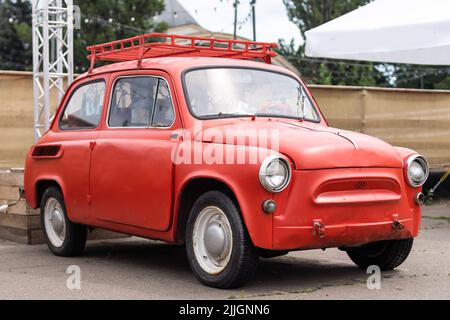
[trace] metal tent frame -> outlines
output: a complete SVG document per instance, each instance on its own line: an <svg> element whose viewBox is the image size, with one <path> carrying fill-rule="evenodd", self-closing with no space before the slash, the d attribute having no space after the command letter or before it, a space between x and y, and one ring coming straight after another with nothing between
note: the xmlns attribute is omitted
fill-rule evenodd
<svg viewBox="0 0 450 320"><path fill-rule="evenodd" d="M33 42L33 73L34 95L34 132L35 140L39 139L45 131L49 129L51 118L51 107L52 99L56 98L58 102L61 100L67 87L73 80L73 67L74 63L73 52L73 31L74 9L72 0L32 0L32 6L33 20L32 24Z"/></svg>

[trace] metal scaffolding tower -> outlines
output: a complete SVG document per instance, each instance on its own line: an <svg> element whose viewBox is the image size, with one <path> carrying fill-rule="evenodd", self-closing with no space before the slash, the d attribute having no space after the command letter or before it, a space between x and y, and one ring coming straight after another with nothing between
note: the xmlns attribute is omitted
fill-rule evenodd
<svg viewBox="0 0 450 320"><path fill-rule="evenodd" d="M72 0L32 0L33 20L32 26L33 30L33 71L34 93L34 123L35 141L49 128L51 117L51 103L61 100L66 89L73 79L73 31L74 9Z"/></svg>

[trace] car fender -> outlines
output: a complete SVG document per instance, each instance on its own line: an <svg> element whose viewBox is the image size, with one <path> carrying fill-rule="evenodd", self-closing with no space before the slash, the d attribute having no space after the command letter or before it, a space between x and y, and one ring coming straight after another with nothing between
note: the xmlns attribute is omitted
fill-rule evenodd
<svg viewBox="0 0 450 320"><path fill-rule="evenodd" d="M231 165L221 164L213 164L209 165L201 164L185 164L177 165L175 169L174 202L174 217L173 226L177 226L181 197L183 191L189 183L196 179L214 179L226 185L233 193L238 203L243 219L254 245L261 248L272 249L272 234L273 218L271 214L264 213L262 209L262 204L265 200L273 198L273 194L269 193L261 186L258 175L260 166L260 162L254 164L235 164ZM241 146L236 147L241 148Z"/></svg>

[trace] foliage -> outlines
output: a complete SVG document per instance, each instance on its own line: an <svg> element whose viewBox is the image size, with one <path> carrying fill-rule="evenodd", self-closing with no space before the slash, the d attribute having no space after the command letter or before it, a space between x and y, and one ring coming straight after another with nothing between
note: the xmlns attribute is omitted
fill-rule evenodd
<svg viewBox="0 0 450 320"><path fill-rule="evenodd" d="M75 2L80 8L81 14L81 28L74 33L75 40L74 49L76 72L88 70L89 64L86 58L86 47L92 44L102 43L125 38L152 31L164 31L168 26L164 23L153 23L153 17L164 10L164 0L110 0L80 1Z"/></svg>
<svg viewBox="0 0 450 320"><path fill-rule="evenodd" d="M307 58L304 53L304 46L295 46L293 42L280 41L279 52L298 68L305 79L312 83L339 85L389 86L432 89L450 89L450 68L446 67L381 64L365 62ZM86 71L89 65L86 57L87 53L85 49L88 45L110 41L152 31L163 31L168 27L164 22L154 23L153 17L164 9L164 0L94 0L88 1L74 0L81 10L81 29L74 31L74 45L75 73ZM32 55L31 0L0 0L0 69L11 70L32 70ZM372 0L283 0L288 12L289 18L299 27L302 37L306 31L368 3Z"/></svg>
<svg viewBox="0 0 450 320"><path fill-rule="evenodd" d="M14 1L10 0L0 0L0 69L15 70L31 70L32 60L32 47L31 24L31 6L29 1L23 0L18 0Z"/></svg>
<svg viewBox="0 0 450 320"><path fill-rule="evenodd" d="M288 11L288 15L292 22L294 22L299 28L303 37L306 31L345 14L362 6L370 2L372 0L283 0L284 3Z"/></svg>
<svg viewBox="0 0 450 320"><path fill-rule="evenodd" d="M399 87L410 88L435 89L443 89L450 90L450 68L445 66L415 66L402 64L404 65L396 65L394 74L395 76L395 85Z"/></svg>
<svg viewBox="0 0 450 320"><path fill-rule="evenodd" d="M164 31L168 26L164 23L153 23L153 17L164 10L164 0L97 0L85 1L77 0L74 4L80 6L81 16L81 29L74 31L74 47L75 73L83 72L90 66L86 58L87 53L86 49L87 45L111 41L152 31ZM32 16L31 1L23 0L0 0L0 69L15 70L32 70Z"/></svg>

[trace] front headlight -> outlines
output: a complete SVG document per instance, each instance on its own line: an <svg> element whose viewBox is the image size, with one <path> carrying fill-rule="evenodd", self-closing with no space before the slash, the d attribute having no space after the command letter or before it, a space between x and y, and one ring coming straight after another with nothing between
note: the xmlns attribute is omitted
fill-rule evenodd
<svg viewBox="0 0 450 320"><path fill-rule="evenodd" d="M413 155L408 158L406 163L405 170L405 175L410 186L413 187L418 187L423 185L427 179L429 174L429 168L428 164L426 160L423 156L417 155Z"/></svg>
<svg viewBox="0 0 450 320"><path fill-rule="evenodd" d="M286 188L290 181L291 177L291 169L290 165L287 160L279 156L272 155L266 158L262 163L259 172L259 179L261 184L267 191L272 193L276 192L280 192Z"/></svg>

